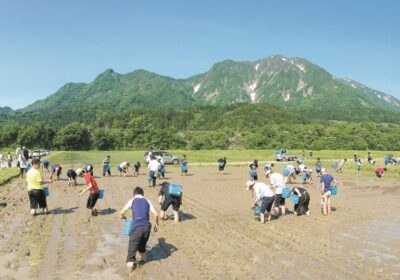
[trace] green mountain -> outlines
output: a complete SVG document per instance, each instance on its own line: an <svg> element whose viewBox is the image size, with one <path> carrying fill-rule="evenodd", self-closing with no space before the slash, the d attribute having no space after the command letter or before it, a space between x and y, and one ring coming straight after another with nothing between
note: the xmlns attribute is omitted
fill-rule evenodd
<svg viewBox="0 0 400 280"><path fill-rule="evenodd" d="M92 82L88 84L80 83L70 83L65 85L54 94L43 100L38 101L24 108L22 112L74 108L85 105L105 110L112 110L125 111L133 107L156 108L182 108L194 105L227 105L246 102L251 103L270 103L281 107L311 110L317 108L336 108L345 111L352 108L383 109L387 110L400 111L400 101L393 97L367 87L354 81L335 77L322 68L301 58L287 58L283 56L272 56L253 62L248 61L240 62L228 60L217 63L207 72L183 80L162 76L143 70L139 70L125 74L119 74L110 69L101 74Z"/></svg>
<svg viewBox="0 0 400 280"><path fill-rule="evenodd" d="M0 107L0 115L9 115L15 112L14 111L12 108L5 106L7 107Z"/></svg>
<svg viewBox="0 0 400 280"><path fill-rule="evenodd" d="M272 56L255 62L236 62L229 60L215 64L207 73L190 78L186 81L193 88L192 95L197 103L205 104L222 105L240 102L249 102L253 103L266 102L288 108L303 108L307 109L315 107L350 107L354 108L361 107L394 110L400 110L400 101L393 97L371 89L361 84L348 79L340 79L335 77L322 68L303 59L297 58L288 58L281 56Z"/></svg>

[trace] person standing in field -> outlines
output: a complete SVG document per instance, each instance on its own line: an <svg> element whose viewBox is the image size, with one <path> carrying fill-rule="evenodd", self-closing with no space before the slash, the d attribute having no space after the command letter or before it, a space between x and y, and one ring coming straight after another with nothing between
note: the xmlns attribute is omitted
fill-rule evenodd
<svg viewBox="0 0 400 280"><path fill-rule="evenodd" d="M311 161L313 158L313 152L314 151L310 150L309 155L311 157L309 157Z"/></svg>
<svg viewBox="0 0 400 280"><path fill-rule="evenodd" d="M320 175L322 168L322 164L320 158L318 157L315 165L316 169L317 176L321 176Z"/></svg>
<svg viewBox="0 0 400 280"><path fill-rule="evenodd" d="M18 159L20 154L22 153L21 149L21 145L18 145L18 146L15 152L16 158L17 159Z"/></svg>
<svg viewBox="0 0 400 280"><path fill-rule="evenodd" d="M148 165L149 172L148 175L149 182L149 186L155 187L158 175L159 170L161 165L154 155L152 155Z"/></svg>
<svg viewBox="0 0 400 280"><path fill-rule="evenodd" d="M87 172L81 174L80 176L84 178L87 188L79 192L80 197L83 194L88 191L90 193L88 198L86 208L92 211L91 212L92 216L97 216L98 212L95 206L99 197L99 189L98 185L91 172L93 170L86 170Z"/></svg>
<svg viewBox="0 0 400 280"><path fill-rule="evenodd" d="M224 169L226 165L226 157L218 159L218 171L220 174L224 174Z"/></svg>
<svg viewBox="0 0 400 280"><path fill-rule="evenodd" d="M355 163L359 162L358 161L357 154L354 154L353 157Z"/></svg>
<svg viewBox="0 0 400 280"><path fill-rule="evenodd" d="M362 163L361 164L361 159L358 159L356 163L357 176L359 176L361 171L361 167Z"/></svg>
<svg viewBox="0 0 400 280"><path fill-rule="evenodd" d="M321 194L322 195L321 200L323 208L323 214L328 216L331 212L331 186L337 184L337 182L332 175L331 175L327 173L325 168L324 167L321 171L322 175L320 178Z"/></svg>
<svg viewBox="0 0 400 280"><path fill-rule="evenodd" d="M155 218L154 232L157 232L159 228L159 217L154 207L150 201L144 197L144 192L142 188L136 187L133 192L134 198L129 200L120 212L120 219L126 219L125 213L129 210L131 210L132 218L132 223L129 238L128 253L126 263L129 277L133 276L132 274L134 271L136 263L136 253L139 252L141 256L141 262L144 263L147 261L146 250L146 246L151 233L152 226L150 222L149 213L152 212Z"/></svg>
<svg viewBox="0 0 400 280"><path fill-rule="evenodd" d="M157 157L157 160L160 164L159 170L158 174L161 179L161 176L164 180L165 178L165 174L166 172L165 165L163 157L159 157L158 159Z"/></svg>
<svg viewBox="0 0 400 280"><path fill-rule="evenodd" d="M4 161L3 154L0 150L0 168L3 168Z"/></svg>
<svg viewBox="0 0 400 280"><path fill-rule="evenodd" d="M271 221L271 212L272 206L274 202L275 195L274 193L269 186L262 182L248 181L247 181L245 186L247 191L251 190L255 192L256 196L256 198L252 206L252 209L257 206L259 202L261 202L260 221L263 225L266 221Z"/></svg>
<svg viewBox="0 0 400 280"><path fill-rule="evenodd" d="M258 160L256 159L251 163L249 165L249 174L250 180L255 181L259 180L258 179L257 169L258 167Z"/></svg>
<svg viewBox="0 0 400 280"><path fill-rule="evenodd" d="M188 169L188 162L186 156L187 155L183 155L183 157L180 163L181 167L181 176L186 175L187 175Z"/></svg>
<svg viewBox="0 0 400 280"><path fill-rule="evenodd" d="M103 177L107 176L106 175L107 173L110 177L111 175L111 170L110 161L110 157L108 154L105 159L103 161Z"/></svg>
<svg viewBox="0 0 400 280"><path fill-rule="evenodd" d="M387 170L387 168L377 167L375 170L376 178L379 182L381 178L383 175L384 177L384 172L388 171Z"/></svg>
<svg viewBox="0 0 400 280"><path fill-rule="evenodd" d="M160 216L161 220L165 218L165 213L169 207L171 205L172 205L174 218L174 222L179 222L179 211L180 207L182 204L182 199L183 195L182 192L181 192L179 197L171 195L169 191L170 183L166 182L163 182L160 189L159 194L158 201L161 206Z"/></svg>
<svg viewBox="0 0 400 280"><path fill-rule="evenodd" d="M267 170L265 174L267 179L270 179L270 181L272 189L275 189L274 210L274 214L277 218L279 215L279 208L280 206L282 212L282 216L285 216L286 211L285 202L285 198L282 197L282 191L285 186L285 181L283 176L279 173L272 172L272 170Z"/></svg>
<svg viewBox="0 0 400 280"><path fill-rule="evenodd" d="M310 215L309 204L310 200L310 196L307 190L301 187L294 187L292 190L293 194L297 195L299 198L298 203L294 205L294 214L298 216L303 215L305 215L304 214L308 216Z"/></svg>
<svg viewBox="0 0 400 280"><path fill-rule="evenodd" d="M29 159L29 153L28 149L24 146L23 147L23 152L22 150L23 154L23 155L26 161L30 160Z"/></svg>
<svg viewBox="0 0 400 280"><path fill-rule="evenodd" d="M11 168L12 166L13 158L11 152L8 152L7 159L8 167Z"/></svg>
<svg viewBox="0 0 400 280"><path fill-rule="evenodd" d="M25 158L22 154L21 152L19 155L18 162L18 164L20 172L19 174L20 178L23 178L23 174L26 172L27 166L27 162Z"/></svg>
<svg viewBox="0 0 400 280"><path fill-rule="evenodd" d="M27 173L26 178L28 190L28 194L30 203L30 212L32 216L36 216L36 210L38 207L42 208L44 214L48 214L48 210L46 198L45 194L43 190L43 185L48 183L52 183L52 180L43 180L40 171L40 160L36 159L32 159L32 167Z"/></svg>

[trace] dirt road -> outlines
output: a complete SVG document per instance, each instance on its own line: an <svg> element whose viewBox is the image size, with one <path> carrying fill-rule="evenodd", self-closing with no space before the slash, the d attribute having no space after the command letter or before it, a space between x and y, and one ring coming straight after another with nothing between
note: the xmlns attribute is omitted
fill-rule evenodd
<svg viewBox="0 0 400 280"><path fill-rule="evenodd" d="M242 167L227 167L227 175L218 175L215 167L192 167L187 177L180 176L177 169L171 167L167 176L169 181L184 184L184 203L182 207L182 222L175 225L171 219L161 223L160 232L152 234L148 246L149 262L135 271L137 279L391 279L400 279L400 216L398 210L400 184L398 180L385 181L382 188L378 189L374 180L361 180L345 174L336 175L340 182L338 195L332 199L336 210L330 217L324 217L320 212L319 188L316 183L305 186L311 194L311 217L290 215L261 225L250 211L251 193L244 191L244 184L247 178L247 169ZM145 175L137 177L109 177L96 179L105 191L105 198L98 201L99 216L92 218L86 206L86 194L80 198L77 193L84 186L68 187L66 180L52 183L48 200L50 215L39 215L33 218L29 214L29 205L25 181L18 179L0 188L0 202L7 202L6 206L0 206L0 279L126 279L125 266L128 238L122 235L122 222L118 217L118 212L131 196L134 185L147 186ZM145 188L145 195L156 205L157 189ZM289 209L293 209L291 202L287 202Z"/></svg>

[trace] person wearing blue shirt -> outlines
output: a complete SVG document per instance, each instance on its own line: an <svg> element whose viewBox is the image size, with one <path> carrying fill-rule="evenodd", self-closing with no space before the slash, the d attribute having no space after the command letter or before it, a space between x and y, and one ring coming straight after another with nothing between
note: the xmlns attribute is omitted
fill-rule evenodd
<svg viewBox="0 0 400 280"><path fill-rule="evenodd" d="M335 186L337 183L333 176L327 173L325 168L322 168L321 172L322 176L320 178L321 193L322 197L321 198L323 209L323 214L328 216L331 212L331 202L330 204L331 196L331 186Z"/></svg>
<svg viewBox="0 0 400 280"><path fill-rule="evenodd" d="M127 260L127 268L130 278L135 268L136 260L136 252L139 251L143 263L147 261L146 254L146 247L148 240L150 236L152 226L149 217L149 213L152 212L155 217L154 233L158 231L159 221L158 214L154 207L150 201L144 197L144 190L140 187L136 187L133 192L134 198L130 199L123 208L120 212L120 219L126 219L125 213L130 209L132 213L132 220L131 231L129 237L129 242Z"/></svg>

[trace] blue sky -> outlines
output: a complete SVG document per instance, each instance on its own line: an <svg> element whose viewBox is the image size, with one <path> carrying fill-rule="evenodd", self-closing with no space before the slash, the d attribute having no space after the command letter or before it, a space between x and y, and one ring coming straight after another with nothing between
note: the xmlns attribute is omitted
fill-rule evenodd
<svg viewBox="0 0 400 280"><path fill-rule="evenodd" d="M369 86L400 98L400 1L340 0L331 1L325 0L223 1L213 0L191 1L177 0L159 1L107 0L63 1L59 0L37 1L0 0L0 106L10 106L16 110L54 93L67 82L89 82L106 69L111 68L121 73L142 69L177 78L184 78L207 71L213 64L224 59L245 60L255 60L271 55L278 54L305 58L323 67L336 76L351 78Z"/></svg>

